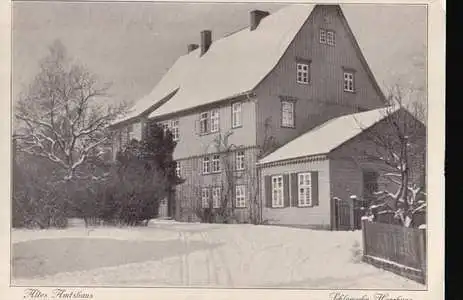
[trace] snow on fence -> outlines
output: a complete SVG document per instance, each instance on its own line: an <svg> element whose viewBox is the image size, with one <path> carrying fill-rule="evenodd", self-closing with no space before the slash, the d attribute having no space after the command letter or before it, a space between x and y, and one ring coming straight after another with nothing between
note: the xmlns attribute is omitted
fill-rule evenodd
<svg viewBox="0 0 463 300"><path fill-rule="evenodd" d="M380 267L424 284L426 283L426 233L425 229L409 228L397 225L372 222L364 218L362 221L363 245L363 260L368 263Z"/></svg>

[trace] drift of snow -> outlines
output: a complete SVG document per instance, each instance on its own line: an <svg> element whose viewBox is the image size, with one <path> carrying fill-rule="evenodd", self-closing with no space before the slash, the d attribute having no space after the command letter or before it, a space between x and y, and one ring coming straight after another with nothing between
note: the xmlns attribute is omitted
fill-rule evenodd
<svg viewBox="0 0 463 300"><path fill-rule="evenodd" d="M362 253L361 231L348 232L322 231L271 226L204 224L190 224L174 222L153 222L148 227L132 228L72 228L64 230L13 230L12 236L13 248L13 266L22 267L27 272L28 263L27 259L34 260L37 266L59 271L51 272L46 275L21 274L13 278L13 283L21 285L45 285L134 286L209 287L242 288L248 287L331 288L425 289L423 285L360 261ZM69 252L75 251L75 265L83 262L89 265L92 260L102 266L90 266L83 270L62 270L59 263ZM46 247L48 241L61 244L65 250L61 252L53 250L48 257L40 257L40 253L48 253L36 247ZM91 257L97 252L102 253L98 246L103 238L105 243L125 243L125 247L115 247L96 258ZM156 258L140 261L132 258L141 251L148 256L150 252L158 252ZM79 242L79 250L66 248L66 243L76 243L76 238L86 242ZM21 248L26 257L18 257L17 249ZM172 248L160 249L167 243L172 243ZM101 264L102 260L112 260L113 264ZM127 243L134 245L131 251L127 250Z"/></svg>

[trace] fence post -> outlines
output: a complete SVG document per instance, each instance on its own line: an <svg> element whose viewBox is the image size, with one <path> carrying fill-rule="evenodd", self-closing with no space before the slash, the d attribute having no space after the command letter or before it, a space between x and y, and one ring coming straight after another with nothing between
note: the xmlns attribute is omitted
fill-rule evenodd
<svg viewBox="0 0 463 300"><path fill-rule="evenodd" d="M419 232L419 254L421 269L422 274L423 278L423 282L426 283L427 269L427 265L426 260L427 256L426 251L426 229L424 228L420 228L418 232Z"/></svg>
<svg viewBox="0 0 463 300"><path fill-rule="evenodd" d="M349 209L350 215L349 213L350 221L350 228L353 232L355 228L354 211L354 201L351 197L349 200Z"/></svg>
<svg viewBox="0 0 463 300"><path fill-rule="evenodd" d="M367 244L366 240L367 234L367 228L366 230L368 220L366 218L362 218L361 220L362 226L362 237L363 251L363 255L366 256L367 254Z"/></svg>

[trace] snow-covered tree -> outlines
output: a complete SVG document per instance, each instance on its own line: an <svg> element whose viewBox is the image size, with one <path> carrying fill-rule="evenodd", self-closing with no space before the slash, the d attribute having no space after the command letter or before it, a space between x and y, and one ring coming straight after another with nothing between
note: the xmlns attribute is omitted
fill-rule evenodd
<svg viewBox="0 0 463 300"><path fill-rule="evenodd" d="M425 112L423 105L419 102L409 99L412 92L405 92L403 88L395 85L388 98L389 104L384 111L383 122L371 128L365 129L367 140L371 142L373 146L363 150L361 154L362 158L381 164L385 167L382 176L387 181L386 188L375 193L376 199L371 207L374 211L394 213L395 218L399 219L401 224L407 227L411 226L413 217L416 213L425 211L426 207L425 177L426 149L426 129L424 124ZM363 125L359 121L359 126Z"/></svg>
<svg viewBox="0 0 463 300"><path fill-rule="evenodd" d="M65 47L59 41L55 41L49 48L49 55L41 62L39 72L25 94L19 99L14 111L18 126L15 137L20 151L49 160L63 173L62 177L66 180L70 180L76 177L88 177L90 174L82 174L81 169L88 160L97 160L103 158L110 148L111 137L107 127L110 123L121 111L107 105L107 85L99 85L95 76L79 64L73 63L67 55Z"/></svg>

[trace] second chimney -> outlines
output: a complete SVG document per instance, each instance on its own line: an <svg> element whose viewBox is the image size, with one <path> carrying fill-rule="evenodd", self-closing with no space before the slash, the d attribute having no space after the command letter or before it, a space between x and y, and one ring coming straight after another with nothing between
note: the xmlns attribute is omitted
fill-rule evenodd
<svg viewBox="0 0 463 300"><path fill-rule="evenodd" d="M189 53L197 49L199 46L198 44L188 44L187 49L188 49L188 53Z"/></svg>
<svg viewBox="0 0 463 300"><path fill-rule="evenodd" d="M208 50L211 45L212 41L212 34L211 30L204 30L202 31L201 32L201 55L205 54Z"/></svg>
<svg viewBox="0 0 463 300"><path fill-rule="evenodd" d="M265 11L258 10L254 10L250 12L250 29L251 31L256 29L263 18L264 18L269 15L269 12Z"/></svg>

